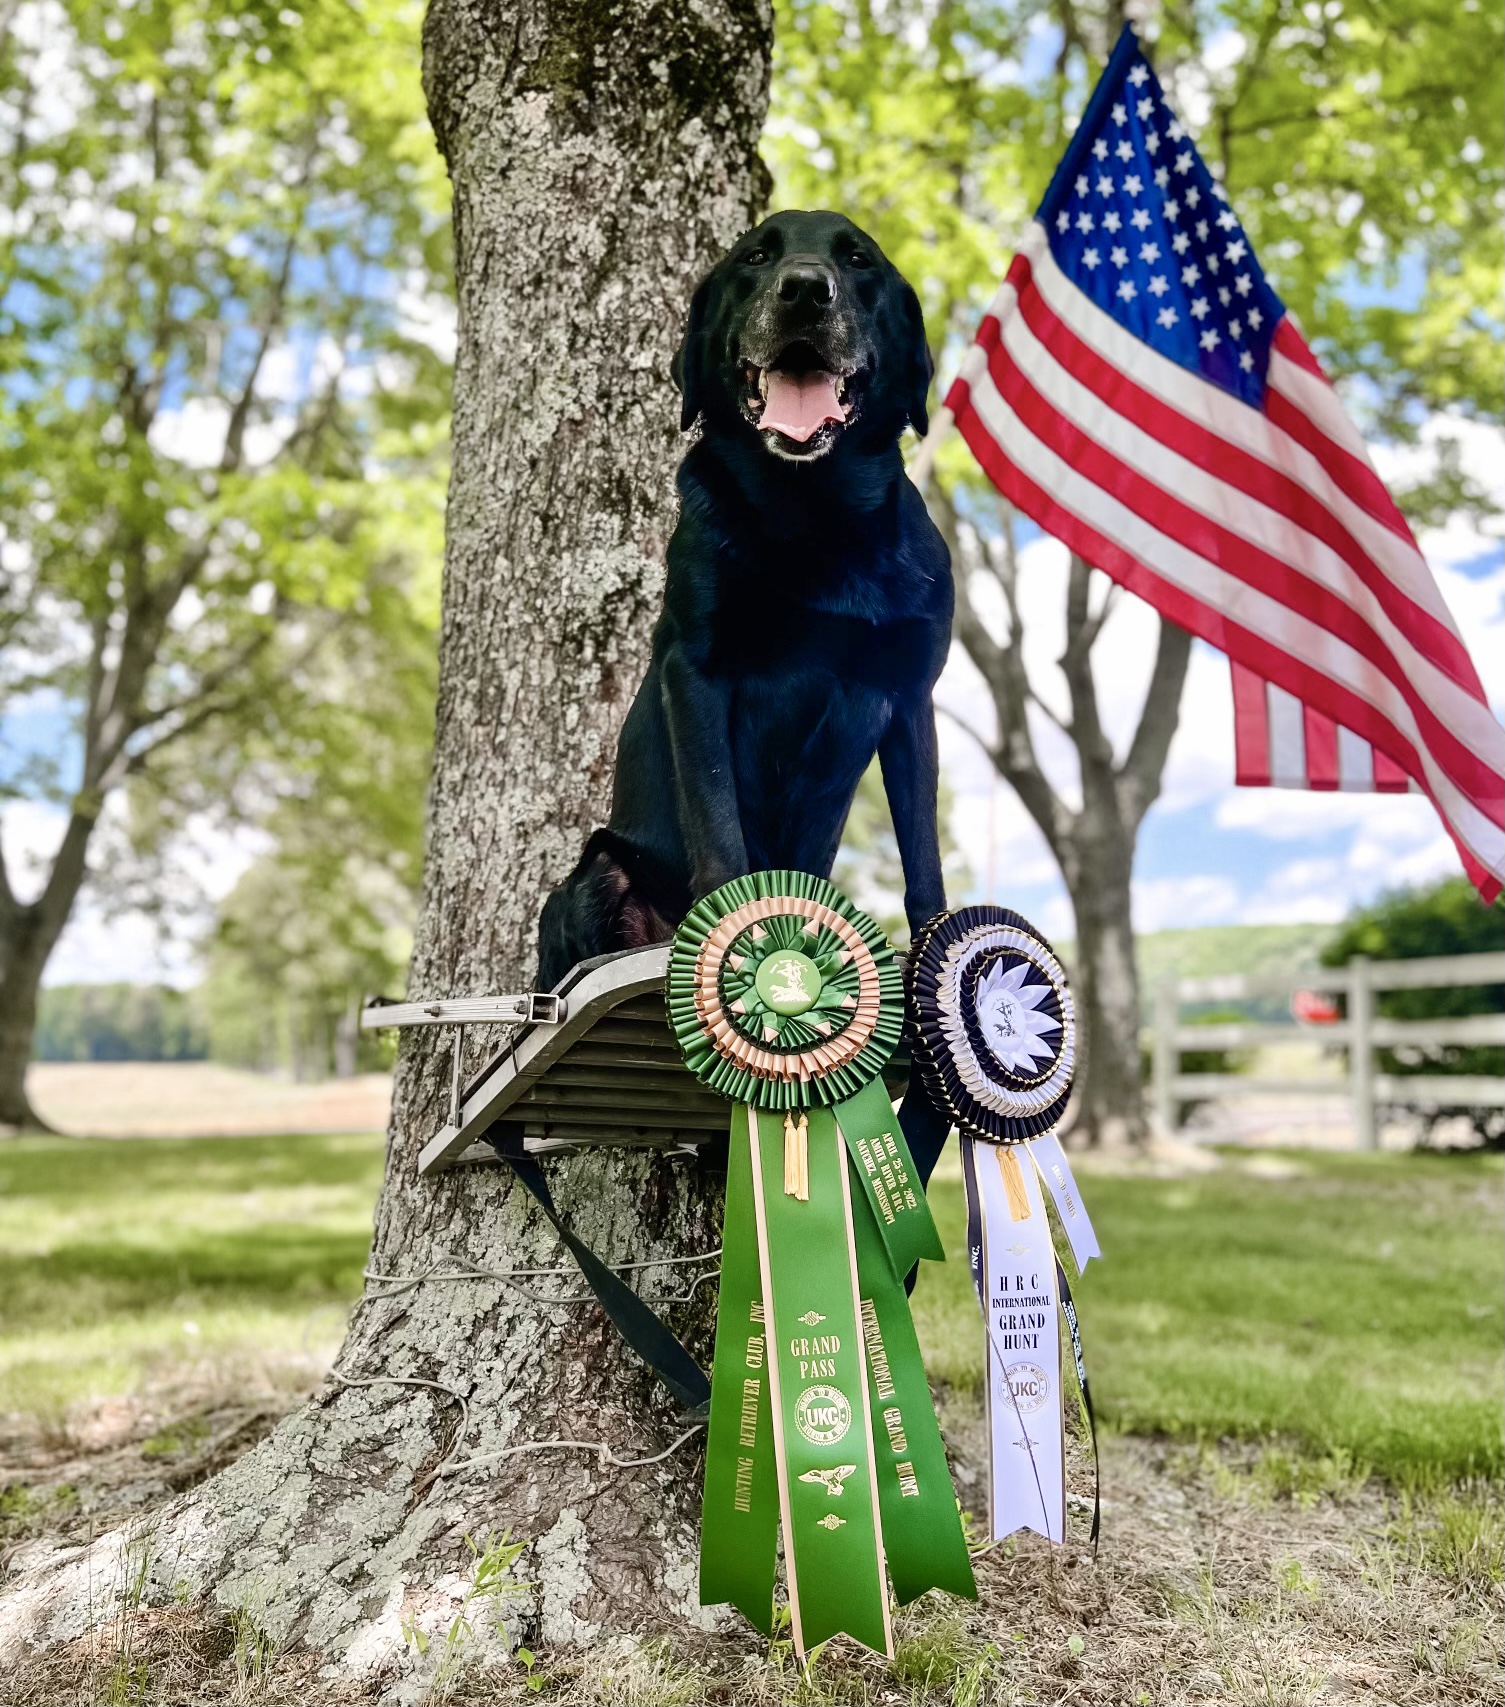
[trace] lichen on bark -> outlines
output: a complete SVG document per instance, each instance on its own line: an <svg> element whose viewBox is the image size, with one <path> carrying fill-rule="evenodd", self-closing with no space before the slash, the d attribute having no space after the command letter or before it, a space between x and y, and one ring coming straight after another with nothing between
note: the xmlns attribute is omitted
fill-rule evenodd
<svg viewBox="0 0 1505 1707"><path fill-rule="evenodd" d="M755 151L766 104L772 18L766 0L621 0L615 4L432 0L424 31L424 88L453 180L459 325L436 738L423 899L409 984L415 998L525 988L539 903L606 811L616 733L645 664L673 516L678 407L667 370L693 284L759 209L767 177ZM555 1643L695 1618L696 1443L657 1465L621 1472L576 1449L521 1453L435 1477L446 1458L484 1459L533 1440L605 1441L621 1456L650 1456L681 1432L676 1412L595 1306L545 1303L498 1279L367 1285L339 1359L336 1379L242 1460L136 1527L41 1562L0 1588L0 1672L109 1618L127 1591L149 1604L194 1595L221 1609L248 1608L278 1648L319 1655L329 1674L405 1677L409 1693L436 1664L433 1635L464 1606L476 1549L505 1534L528 1544L488 1642L534 1633ZM442 1045L421 1037L401 1049L370 1268L377 1274L551 1266L565 1259L553 1232L502 1168L468 1168L420 1183L416 1153L441 1120L448 1080ZM720 1185L713 1171L641 1151L608 1151L551 1163L555 1193L588 1243L613 1264L713 1250L719 1239ZM705 1285L670 1320L704 1354L715 1289ZM648 1269L641 1289L652 1302L674 1297L680 1270ZM569 1278L532 1285L574 1299L584 1286Z"/></svg>

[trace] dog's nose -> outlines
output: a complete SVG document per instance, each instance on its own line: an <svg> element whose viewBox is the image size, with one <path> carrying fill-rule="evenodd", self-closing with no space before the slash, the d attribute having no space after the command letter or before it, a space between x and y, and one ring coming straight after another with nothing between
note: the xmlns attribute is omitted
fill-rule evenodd
<svg viewBox="0 0 1505 1707"><path fill-rule="evenodd" d="M782 302L789 304L805 303L817 307L828 307L834 299L836 290L835 276L829 267L817 261L790 260L781 268L776 281L777 295Z"/></svg>

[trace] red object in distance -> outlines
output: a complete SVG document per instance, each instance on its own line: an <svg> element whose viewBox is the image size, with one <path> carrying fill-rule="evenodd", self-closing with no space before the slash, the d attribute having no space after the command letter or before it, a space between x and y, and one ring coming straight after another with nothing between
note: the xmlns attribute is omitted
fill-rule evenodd
<svg viewBox="0 0 1505 1707"><path fill-rule="evenodd" d="M1297 990L1292 996L1290 1005L1293 1016L1297 1021L1306 1024L1323 1025L1336 1023L1342 1017L1336 1000L1329 994L1305 990Z"/></svg>

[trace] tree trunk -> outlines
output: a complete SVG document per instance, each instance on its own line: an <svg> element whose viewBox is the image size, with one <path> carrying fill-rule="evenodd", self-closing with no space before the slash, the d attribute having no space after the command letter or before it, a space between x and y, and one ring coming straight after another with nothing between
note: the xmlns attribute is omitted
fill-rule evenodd
<svg viewBox="0 0 1505 1707"><path fill-rule="evenodd" d="M49 1131L30 1104L24 1084L33 1048L41 980L49 958L60 937L85 878L87 849L98 813L87 809L88 796L76 802L42 893L28 904L17 901L0 859L0 1131Z"/></svg>
<svg viewBox="0 0 1505 1707"><path fill-rule="evenodd" d="M1145 814L1159 794L1191 652L1191 635L1162 619L1152 673L1138 724L1121 760L1100 717L1091 653L1108 617L1117 591L1108 587L1094 606L1092 572L1084 560L1072 555L1066 587L1066 647L1059 661L1069 692L1070 716L1063 721L1045 710L1024 666L1025 637L1011 512L1001 506L999 532L987 540L962 523L945 492L931 492L928 502L952 549L957 587L956 636L987 684L997 723L993 739L971 730L1040 829L1058 863L1072 901L1077 937L1073 984L1083 1034L1080 1063L1069 1121L1076 1142L1097 1147L1140 1145L1150 1136L1140 1062L1138 981L1134 950L1131 883L1136 839ZM1030 726L1030 704L1054 719L1076 749L1082 803L1070 805L1048 778L1037 754ZM1002 593L1009 626L1000 637L983 622L971 597L972 576L992 575Z"/></svg>
<svg viewBox="0 0 1505 1707"><path fill-rule="evenodd" d="M27 1098L25 1080L33 1049L41 977L47 956L37 953L38 934L29 909L16 908L0 924L0 1132L46 1129Z"/></svg>
<svg viewBox="0 0 1505 1707"><path fill-rule="evenodd" d="M616 734L644 667L672 516L678 406L667 372L693 284L754 214L766 184L755 150L766 103L772 19L765 0L628 0L615 7L433 0L425 26L425 89L453 181L460 322L436 743L424 892L409 987L414 998L527 988L539 905L607 808ZM531 1587L495 1602L512 1626L554 1644L701 1617L697 1604L698 1439L649 1468L617 1470L590 1453L537 1443L600 1441L627 1460L661 1453L687 1426L585 1293L578 1272L522 1284L442 1274L569 1264L555 1236L504 1166L461 1169L421 1183L415 1157L443 1118L448 1054L431 1032L407 1039L400 1057L370 1269L380 1276L438 1276L404 1288L369 1282L328 1388L251 1454L171 1508L154 1525L146 1598L166 1601L176 1582L224 1607L244 1606L281 1649L312 1651L347 1678L439 1665L475 1563L467 1545L505 1534L528 1545L513 1574ZM579 1232L611 1264L716 1250L721 1183L711 1171L640 1152L605 1152L551 1164L553 1191ZM0 1599L0 1664L110 1614L98 1591L125 1544L117 1535ZM670 1318L704 1356L715 1287L705 1286ZM659 1304L687 1290L683 1269L648 1269L641 1290ZM497 1639L473 1605L468 1622L476 1655ZM441 1475L446 1460L514 1452Z"/></svg>
<svg viewBox="0 0 1505 1707"><path fill-rule="evenodd" d="M1148 1135L1139 1043L1139 996L1131 902L1134 827L1125 825L1118 814L1096 811L1086 804L1068 856L1064 863L1077 931L1072 983L1081 1029L1080 1065L1070 1118L1072 1132L1095 1147L1110 1148L1143 1144Z"/></svg>

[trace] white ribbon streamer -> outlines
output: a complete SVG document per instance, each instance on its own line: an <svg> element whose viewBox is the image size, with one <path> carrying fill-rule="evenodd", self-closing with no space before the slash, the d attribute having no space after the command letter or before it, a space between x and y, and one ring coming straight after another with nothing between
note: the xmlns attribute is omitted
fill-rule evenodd
<svg viewBox="0 0 1505 1707"><path fill-rule="evenodd" d="M1038 1170L1050 1191L1079 1272L1083 1271L1089 1258L1101 1256L1100 1246L1065 1154L1054 1131L1031 1140L1027 1146Z"/></svg>
<svg viewBox="0 0 1505 1707"><path fill-rule="evenodd" d="M1064 1427L1055 1253L1036 1168L1013 1147L962 1139L972 1152L963 1173L970 1187L975 1182L980 1200L981 1276L987 1334L986 1410L990 1443L990 1530L995 1541L1026 1527L1060 1543L1065 1537Z"/></svg>

